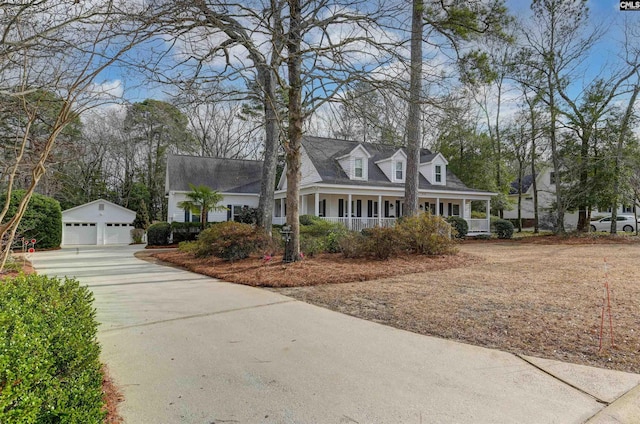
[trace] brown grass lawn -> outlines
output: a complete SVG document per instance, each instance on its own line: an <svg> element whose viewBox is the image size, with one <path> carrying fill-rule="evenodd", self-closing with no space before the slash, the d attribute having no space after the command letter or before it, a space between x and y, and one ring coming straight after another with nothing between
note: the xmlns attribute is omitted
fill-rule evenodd
<svg viewBox="0 0 640 424"><path fill-rule="evenodd" d="M640 244L624 242L633 239L596 240L581 240L540 238L536 240L501 242L469 242L462 244L458 255L438 258L409 257L385 261L347 261L335 255L326 255L293 264L267 263L255 258L230 264L215 260L206 261L189 259L177 252L153 254L158 257L218 278L252 285L275 286L272 290L300 300L373 321L422 334L451 339L512 352L625 371L640 373ZM602 350L598 349L605 281L610 285L614 342L613 348L606 314Z"/></svg>

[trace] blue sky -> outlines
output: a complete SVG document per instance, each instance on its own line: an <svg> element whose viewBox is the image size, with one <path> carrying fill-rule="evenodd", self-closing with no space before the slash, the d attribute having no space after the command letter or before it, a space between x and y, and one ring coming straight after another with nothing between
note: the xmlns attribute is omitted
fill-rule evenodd
<svg viewBox="0 0 640 424"><path fill-rule="evenodd" d="M585 58L585 63L588 67L589 71L586 76L587 80L602 70L603 66L616 60L617 43L624 37L619 28L621 22L625 17L640 28L640 11L619 11L619 0L589 0L588 4L590 9L590 19L594 25L612 26L607 34L596 47L588 58ZM165 99L166 95L165 91L169 89L168 87L155 86L149 83L140 83L138 74L130 70L123 70L115 67L106 71L96 83L112 85L114 81L122 81L121 89L126 99L131 102L140 101L148 98ZM519 0L507 0L507 5L511 13L517 17L525 17L530 14L530 2Z"/></svg>

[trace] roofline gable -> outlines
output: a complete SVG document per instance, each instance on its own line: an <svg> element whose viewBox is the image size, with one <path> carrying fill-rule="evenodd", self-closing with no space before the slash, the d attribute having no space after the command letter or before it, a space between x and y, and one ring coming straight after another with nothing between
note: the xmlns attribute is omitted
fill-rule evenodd
<svg viewBox="0 0 640 424"><path fill-rule="evenodd" d="M438 152L435 155L430 161L420 163L420 165L425 164L431 164L437 158L439 158L443 161L445 165L448 165L448 161L447 160L442 154Z"/></svg>
<svg viewBox="0 0 640 424"><path fill-rule="evenodd" d="M357 150L363 151L367 157L369 159L373 157L374 156L370 153L368 151L362 144L361 142L348 153L344 155L335 158L338 160L353 156L354 152Z"/></svg>
<svg viewBox="0 0 640 424"><path fill-rule="evenodd" d="M99 199L80 205L74 207L66 210L62 211L62 213L69 212L92 205L98 203L102 202L110 205L116 208L129 212L136 214L136 211L131 210L122 206L116 204L107 200L100 198Z"/></svg>
<svg viewBox="0 0 640 424"><path fill-rule="evenodd" d="M406 153L402 149L398 149L393 155L387 158L376 161L375 164L377 164L385 162L394 160L400 153L406 161L407 157Z"/></svg>

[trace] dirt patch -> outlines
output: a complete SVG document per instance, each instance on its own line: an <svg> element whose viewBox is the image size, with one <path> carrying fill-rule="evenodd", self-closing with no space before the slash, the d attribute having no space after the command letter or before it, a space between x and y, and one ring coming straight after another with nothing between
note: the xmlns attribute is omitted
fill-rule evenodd
<svg viewBox="0 0 640 424"><path fill-rule="evenodd" d="M387 261L347 260L338 255L323 255L285 266L276 256L269 263L258 257L232 263L216 259L196 259L176 251L151 254L158 259L167 260L196 272L233 282L257 286L271 286L273 290L288 296L344 313L417 333L451 339L511 352L625 371L640 373L640 279L639 272L640 245L635 237L560 238L552 236L514 241L461 243L458 255L437 257L408 256ZM602 341L600 335L605 282L609 282L614 342L613 347L606 313Z"/></svg>

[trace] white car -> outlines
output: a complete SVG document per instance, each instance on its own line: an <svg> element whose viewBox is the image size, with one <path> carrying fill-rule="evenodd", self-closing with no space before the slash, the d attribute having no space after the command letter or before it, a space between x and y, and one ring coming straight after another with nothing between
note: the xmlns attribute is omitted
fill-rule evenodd
<svg viewBox="0 0 640 424"><path fill-rule="evenodd" d="M634 216L626 215L617 215L616 225L617 227L617 231L623 231L628 233L635 232L637 224L635 220ZM596 221L592 221L590 224L591 231L605 231L609 232L611 228L611 223L612 217L606 217Z"/></svg>

